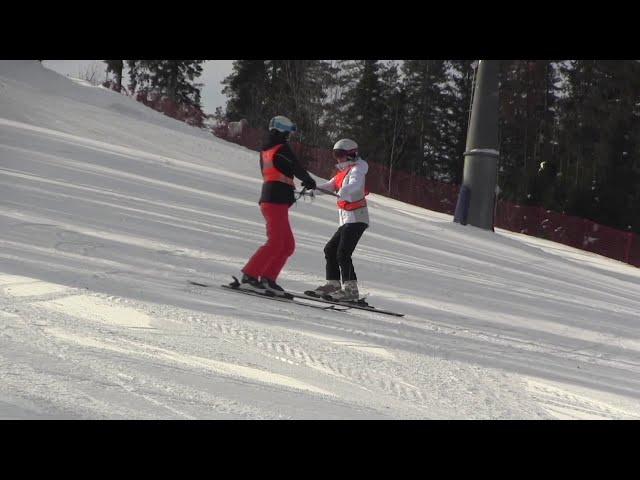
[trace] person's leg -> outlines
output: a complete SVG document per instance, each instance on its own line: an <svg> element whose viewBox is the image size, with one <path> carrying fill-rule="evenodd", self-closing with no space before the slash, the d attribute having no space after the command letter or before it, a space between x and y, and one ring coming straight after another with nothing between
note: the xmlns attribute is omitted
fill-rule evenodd
<svg viewBox="0 0 640 480"><path fill-rule="evenodd" d="M341 286L340 279L340 268L337 259L337 250L341 235L342 227L340 227L325 245L324 250L326 265L326 283L320 286L313 291L315 296L323 296L334 292L340 290Z"/></svg>
<svg viewBox="0 0 640 480"><path fill-rule="evenodd" d="M352 254L356 247L362 235L368 226L366 223L349 223L344 225L344 228L337 249L337 261L340 267L343 284L349 281L356 281L357 279L352 260Z"/></svg>
<svg viewBox="0 0 640 480"><path fill-rule="evenodd" d="M324 247L324 251L326 262L326 279L329 281L340 281L340 270L337 255L338 247L341 237L343 227L340 227L334 234Z"/></svg>
<svg viewBox="0 0 640 480"><path fill-rule="evenodd" d="M338 245L337 254L337 260L340 266L342 281L342 289L329 295L331 299L338 301L356 301L359 297L359 293L357 283L357 278L353 266L351 257L354 250L364 231L369 226L365 223L349 223L344 225L343 231Z"/></svg>
<svg viewBox="0 0 640 480"><path fill-rule="evenodd" d="M266 221L266 227L267 239L266 243L257 250L241 271L247 275L257 279L261 276L266 275L265 270L270 268L274 259L279 258L284 254L283 243L288 244L289 240L287 237L291 234L288 219L288 206L285 204L274 204L265 202L260 205L261 211Z"/></svg>
<svg viewBox="0 0 640 480"><path fill-rule="evenodd" d="M274 224L274 237L278 243L279 248L265 264L262 272L261 277L269 280L275 283L280 273L284 267L288 259L295 251L295 240L289 220L288 212L289 206L284 204L278 204Z"/></svg>

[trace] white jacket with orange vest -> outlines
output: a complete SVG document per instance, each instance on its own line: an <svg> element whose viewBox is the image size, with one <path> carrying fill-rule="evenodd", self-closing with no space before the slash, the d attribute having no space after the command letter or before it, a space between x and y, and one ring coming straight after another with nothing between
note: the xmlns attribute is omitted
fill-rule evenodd
<svg viewBox="0 0 640 480"><path fill-rule="evenodd" d="M319 184L315 188L335 192L340 196L339 200L345 200L348 202L357 202L365 197L365 178L368 171L368 163L358 156L355 160L344 162L337 164L338 170L344 170L352 167L346 175L342 183L342 187L338 189L336 183L336 176L327 182ZM346 210L338 207L340 226L349 223L364 223L369 224L368 206L366 206L353 210Z"/></svg>

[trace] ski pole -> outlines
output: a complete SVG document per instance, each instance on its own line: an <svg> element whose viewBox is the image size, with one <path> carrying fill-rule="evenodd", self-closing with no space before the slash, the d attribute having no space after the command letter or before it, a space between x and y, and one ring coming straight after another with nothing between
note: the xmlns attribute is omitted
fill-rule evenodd
<svg viewBox="0 0 640 480"><path fill-rule="evenodd" d="M334 192L319 188L317 188L315 189L325 194L334 196L339 198L339 196Z"/></svg>
<svg viewBox="0 0 640 480"><path fill-rule="evenodd" d="M304 196L308 196L312 198L314 197L314 195L313 190L306 191L309 189L304 188L300 191L295 191L295 194L297 194L297 199L298 199ZM340 198L336 193L331 191L319 188L314 189L325 194Z"/></svg>
<svg viewBox="0 0 640 480"><path fill-rule="evenodd" d="M305 187L300 191L294 191L296 201L300 199L302 197L309 197L313 200L314 196L313 190L306 191L309 190Z"/></svg>

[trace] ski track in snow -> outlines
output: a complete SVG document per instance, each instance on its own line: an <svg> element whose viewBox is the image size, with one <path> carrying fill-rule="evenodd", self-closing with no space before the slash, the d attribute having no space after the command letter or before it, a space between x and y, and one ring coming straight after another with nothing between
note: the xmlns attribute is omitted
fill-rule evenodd
<svg viewBox="0 0 640 480"><path fill-rule="evenodd" d="M255 152L217 139L104 89L76 84L32 62L0 61L0 269L0 418L174 418L178 419L395 418L418 419L459 418L587 418L591 419L640 418L640 270L549 242L499 230L496 234L452 224L451 217L371 194L371 224L353 256L362 288L373 305L407 314L401 319L363 311L333 312L243 296L223 289L189 286L187 280L227 283L264 239L264 223L256 204L260 185ZM297 246L280 279L290 290L301 291L324 280L322 247L338 225L333 199L318 196L313 203L299 202L290 209Z"/></svg>

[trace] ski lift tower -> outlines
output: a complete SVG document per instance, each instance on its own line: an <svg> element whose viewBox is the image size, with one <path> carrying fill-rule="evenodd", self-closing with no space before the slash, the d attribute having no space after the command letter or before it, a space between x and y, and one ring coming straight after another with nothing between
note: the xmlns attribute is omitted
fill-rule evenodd
<svg viewBox="0 0 640 480"><path fill-rule="evenodd" d="M467 136L463 175L463 180L454 216L454 222L464 225L468 224L476 227L493 231L495 198L497 181L498 139L498 82L499 60L480 60L477 69L470 121Z"/></svg>

